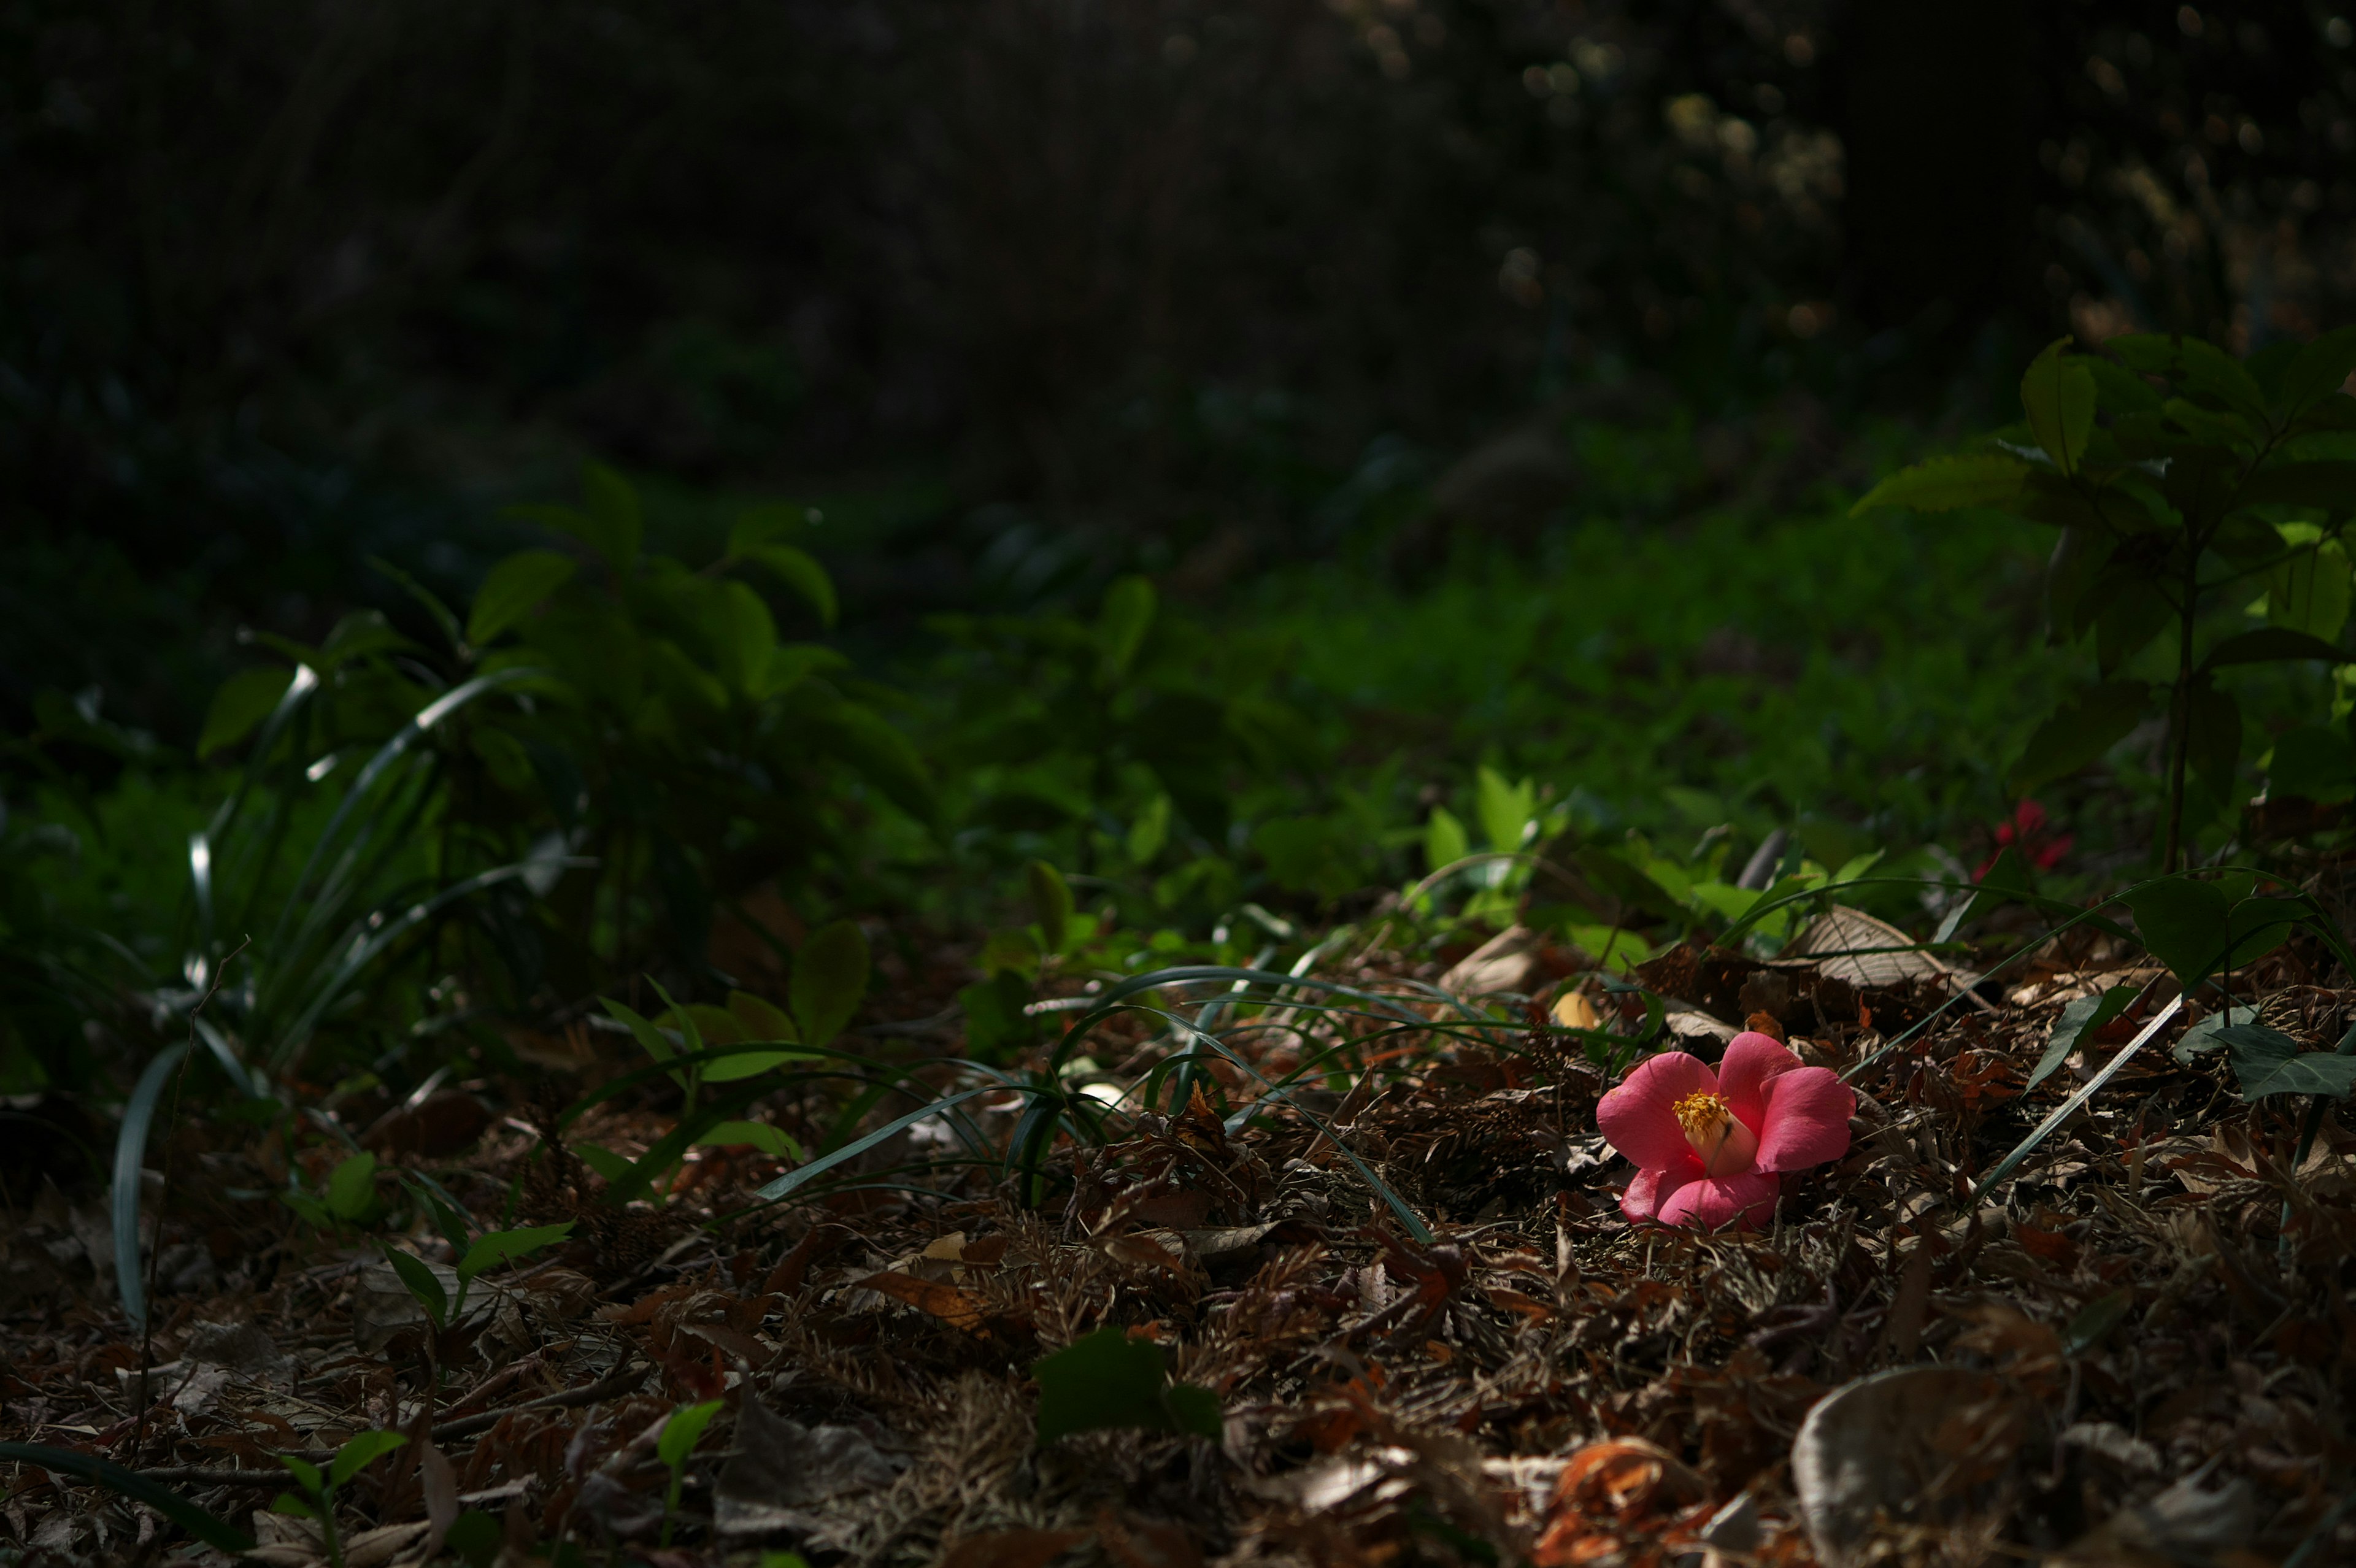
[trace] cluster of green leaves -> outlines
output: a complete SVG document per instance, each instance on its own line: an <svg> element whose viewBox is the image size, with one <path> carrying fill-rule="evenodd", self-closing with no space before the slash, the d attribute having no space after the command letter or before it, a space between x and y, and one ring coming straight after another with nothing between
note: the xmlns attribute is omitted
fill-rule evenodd
<svg viewBox="0 0 2356 1568"><path fill-rule="evenodd" d="M2023 791L2093 763L2158 707L2168 722L2164 867L2179 862L2187 835L2231 808L2244 738L2244 712L2217 676L2234 667L2287 661L2342 662L2338 638L2348 617L2351 568L2341 536L2356 507L2356 400L2340 389L2356 366L2356 328L2343 328L2305 345L2283 342L2243 361L2193 337L2135 336L2111 339L2098 355L2071 353L2064 339L2038 357L2020 384L2027 428L1997 437L1990 450L1934 460L1891 476L1858 503L1858 511L1890 504L1929 512L1995 507L2060 530L2046 579L2049 623L2057 642L2092 640L2101 682L2067 699L2032 737L2013 770L2013 783ZM2356 752L2308 736L2282 758L2301 788L2342 787L2356 778ZM2255 594L2269 624L2202 640L2203 609L2247 606Z"/></svg>
<svg viewBox="0 0 2356 1568"><path fill-rule="evenodd" d="M315 1520L320 1528L322 1550L330 1568L343 1568L344 1560L337 1517L337 1491L369 1464L408 1443L408 1437L401 1433L379 1430L359 1433L346 1442L324 1468L292 1454L278 1456L295 1482L296 1490L279 1494L273 1505L273 1511Z"/></svg>

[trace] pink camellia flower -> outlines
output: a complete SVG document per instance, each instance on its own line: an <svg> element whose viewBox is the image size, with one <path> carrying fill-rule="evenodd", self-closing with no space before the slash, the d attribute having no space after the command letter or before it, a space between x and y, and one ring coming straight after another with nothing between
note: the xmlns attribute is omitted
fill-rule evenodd
<svg viewBox="0 0 2356 1568"><path fill-rule="evenodd" d="M1646 1060L1601 1099L1598 1124L1608 1142L1641 1168L1621 1200L1629 1219L1717 1229L1730 1222L1761 1225L1771 1216L1780 1190L1779 1175L1838 1158L1848 1150L1855 1094L1830 1070L1804 1065L1794 1053L1765 1033L1746 1030L1729 1042L1717 1071L1682 1051L1667 1051Z"/></svg>

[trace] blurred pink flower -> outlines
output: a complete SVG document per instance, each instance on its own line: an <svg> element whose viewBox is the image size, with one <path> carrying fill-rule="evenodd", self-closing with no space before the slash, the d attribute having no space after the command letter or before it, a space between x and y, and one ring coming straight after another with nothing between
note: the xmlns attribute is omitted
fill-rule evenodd
<svg viewBox="0 0 2356 1568"><path fill-rule="evenodd" d="M1974 873L1975 882L1986 877L2005 848L2017 848L2024 859L2040 871L2051 870L2068 852L2075 840L2072 835L2051 836L2047 833L2048 815L2039 801L2025 798L2019 802L2011 819L1998 824L1994 832L1997 849Z"/></svg>
<svg viewBox="0 0 2356 1568"><path fill-rule="evenodd" d="M1622 1211L1631 1219L1716 1228L1733 1222L1759 1226L1771 1217L1780 1189L1779 1175L1838 1158L1848 1150L1855 1095L1831 1071L1807 1065L1767 1034L1746 1030L1730 1040L1716 1072L1695 1056L1673 1050L1649 1058L1601 1098L1598 1124L1607 1140L1641 1168L1622 1197Z"/></svg>

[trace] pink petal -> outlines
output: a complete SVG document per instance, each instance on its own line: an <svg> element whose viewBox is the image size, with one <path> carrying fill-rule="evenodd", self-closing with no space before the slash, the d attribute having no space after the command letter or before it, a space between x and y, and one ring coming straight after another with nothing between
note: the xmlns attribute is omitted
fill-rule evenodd
<svg viewBox="0 0 2356 1568"><path fill-rule="evenodd" d="M1657 1216L1662 1223L1690 1225L1714 1230L1734 1223L1747 1227L1762 1226L1770 1221L1781 1189L1777 1176L1767 1172L1752 1171L1722 1178L1707 1178L1681 1187L1662 1202Z"/></svg>
<svg viewBox="0 0 2356 1568"><path fill-rule="evenodd" d="M1598 1127L1615 1149L1646 1170L1665 1170L1695 1157L1672 1106L1691 1093L1715 1093L1719 1084L1710 1068L1690 1054L1674 1050L1654 1055L1633 1068L1621 1083L1603 1095L1597 1108Z"/></svg>
<svg viewBox="0 0 2356 1568"><path fill-rule="evenodd" d="M1622 1195L1621 1201L1623 1215L1633 1222L1656 1219L1662 1203L1666 1198L1702 1178L1700 1163L1689 1154L1686 1164L1665 1170L1640 1169Z"/></svg>
<svg viewBox="0 0 2356 1568"><path fill-rule="evenodd" d="M1727 1046L1718 1069L1719 1090L1736 1117L1756 1134L1763 1130L1763 1090L1773 1077L1802 1067L1800 1060L1790 1050L1761 1031L1745 1031L1735 1036Z"/></svg>
<svg viewBox="0 0 2356 1568"><path fill-rule="evenodd" d="M1850 1148L1849 1117L1855 1114L1856 1095L1827 1068L1802 1067L1772 1078L1764 1088L1764 1111L1756 1165L1762 1171L1795 1170L1840 1158Z"/></svg>

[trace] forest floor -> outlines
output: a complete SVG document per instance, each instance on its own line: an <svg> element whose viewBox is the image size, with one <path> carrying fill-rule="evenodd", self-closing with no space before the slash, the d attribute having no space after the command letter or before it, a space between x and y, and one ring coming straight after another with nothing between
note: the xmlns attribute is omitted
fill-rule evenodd
<svg viewBox="0 0 2356 1568"><path fill-rule="evenodd" d="M1676 949L1644 970L1688 1047L1709 1058L1736 1026L1771 1027L1858 1091L1849 1154L1788 1182L1772 1229L1710 1234L1628 1222L1616 1200L1631 1171L1595 1131L1606 1076L1552 1024L1559 957L1540 946L1483 988L1531 995L1525 1022L1389 1043L1382 1071L1230 1124L1205 1098L1170 1120L1141 1113L1119 1142L1057 1146L1043 1205L989 1166L893 1171L936 1147L926 1122L864 1159L871 1179L767 1205L752 1194L786 1167L748 1148L696 1150L664 1204L614 1208L560 1142L544 1087L476 1082L371 1119L384 1169L428 1172L485 1226L574 1221L567 1243L482 1277L455 1326L436 1333L375 1242L316 1229L258 1195L284 1183L280 1135L226 1123L186 1126L150 1154L170 1171L150 1339L131 1330L113 1290L102 1193L52 1185L5 1217L0 1441L43 1444L139 1472L260 1541L255 1561L303 1568L331 1556L315 1524L269 1509L289 1483L283 1453L322 1464L356 1432L392 1429L412 1438L346 1482L334 1553L351 1568L420 1561L809 1564L970 1568L1657 1564L2049 1562L2316 1565L2356 1561L2350 1479L2356 1325L2343 1275L2356 1236L2356 1137L2329 1117L2296 1169L2307 1097L2244 1102L2223 1059L2169 1049L2224 998L2211 987L2165 1017L2174 982L2133 953L2051 948L1958 997L1959 976ZM154 1510L64 1473L20 1462L0 1469L11 1561L223 1562ZM2356 1006L2297 943L2233 977L2237 1008L2315 1050L2337 1043ZM1229 1029L1226 1043L1270 1074L1356 1020L1259 1011ZM1426 1013L1451 955L1375 953L1320 973ZM2068 1003L2124 985L2137 1000L2034 1089L2025 1087ZM1976 1179L2134 1040L2135 1055L1993 1192ZM615 1099L571 1129L629 1155L671 1125L655 1104ZM684 1456L660 1436L682 1405L723 1402ZM1147 1045L1141 1026L1114 1019L1088 1048L1108 1063ZM1088 1334L1108 1325L1167 1354L1162 1374ZM1085 1429L1041 1440L1042 1389ZM1638 1002L1590 983L1581 994L1605 1022ZM982 1096L979 1122L1010 1131L1020 1104ZM1250 1101L1250 1077L1213 1071L1229 1111ZM1215 1439L1201 1434L1188 1386L1216 1400ZM1419 1240L1356 1162L1415 1215Z"/></svg>

